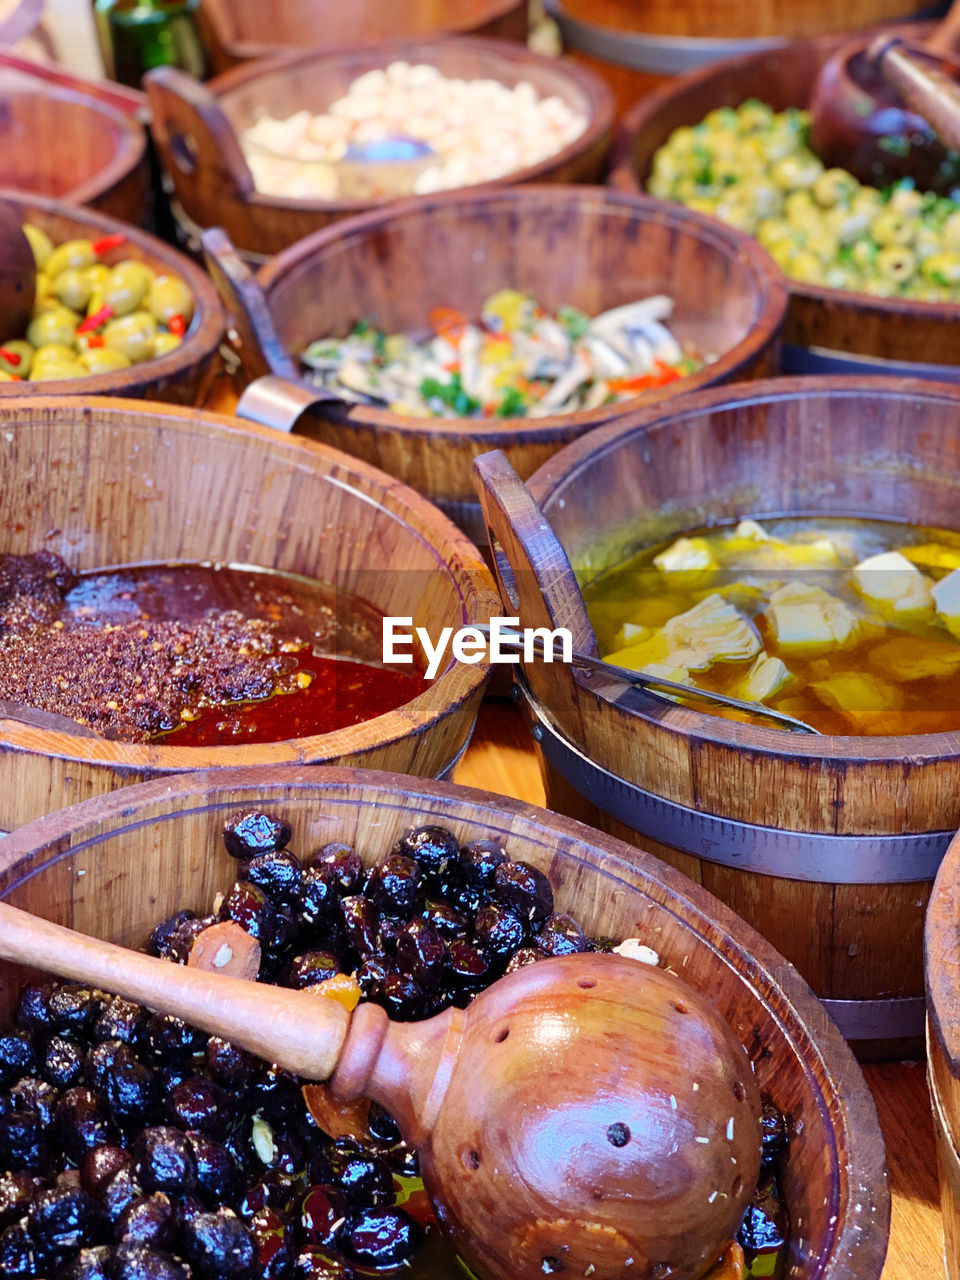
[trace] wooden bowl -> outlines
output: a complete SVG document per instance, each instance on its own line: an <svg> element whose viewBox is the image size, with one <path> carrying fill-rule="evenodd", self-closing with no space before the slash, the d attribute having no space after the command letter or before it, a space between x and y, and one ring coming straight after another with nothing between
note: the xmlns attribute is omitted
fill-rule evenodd
<svg viewBox="0 0 960 1280"><path fill-rule="evenodd" d="M396 837L421 821L447 824L461 840L489 835L501 839L512 857L528 861L550 875L559 910L574 912L589 933L643 937L673 969L716 1004L752 1055L759 1083L793 1119L795 1130L783 1184L793 1225L788 1273L792 1280L878 1280L886 1248L889 1206L882 1140L871 1095L849 1051L803 981L761 938L703 890L657 860L565 818L489 793L355 769L285 769L202 772L167 783L149 783L51 815L8 837L0 853L0 896L9 903L88 933L132 946L141 946L155 923L181 907L207 911L215 893L232 883L237 869L222 847L223 824L244 808L258 805L292 823L294 848L306 852L335 839L353 844L370 864L386 855ZM4 1013L11 1008L26 973L6 964L0 970Z"/></svg>
<svg viewBox="0 0 960 1280"><path fill-rule="evenodd" d="M524 46L503 41L463 38L386 42L376 46L334 51L314 50L292 52L269 61L247 64L209 82L206 93L197 91L190 80L165 70L151 73L146 83L153 117L153 130L164 166L173 179L178 201L190 221L198 227L222 226L245 255L261 261L331 223L390 201L295 199L258 192L238 141L239 134L265 112L282 119L300 110L321 112L346 92L357 76L399 60L430 63L450 77L493 79L511 86L527 80L543 95L555 95L588 118L585 133L548 159L486 184L485 188L532 181L589 182L601 179L614 115L610 93L599 78L574 64L536 54Z"/></svg>
<svg viewBox="0 0 960 1280"><path fill-rule="evenodd" d="M144 261L155 270L174 273L185 279L195 299L195 315L180 347L161 357L113 372L47 383L25 381L0 383L0 402L24 401L45 393L60 396L121 396L188 404L201 403L219 366L219 348L224 335L225 315L220 299L208 276L195 263L168 244L130 224L123 223L90 209L76 208L61 201L0 189L0 200L14 204L24 222L31 222L47 232L56 244L75 238L95 238L114 233L124 233L126 242L106 254L103 260L111 264L130 257Z"/></svg>
<svg viewBox="0 0 960 1280"><path fill-rule="evenodd" d="M250 564L325 580L392 615L411 616L430 629L486 621L498 605L490 578L474 550L431 505L394 480L329 448L185 408L57 397L0 405L0 479L4 493L20 495L1 526L0 550L22 554L42 547L60 554L75 568L176 561ZM117 743L43 731L0 719L0 828L11 828L81 798L151 777L217 765L297 763L359 763L437 776L452 766L469 739L489 667L451 662L424 693L393 712L333 733L269 744L204 748Z"/></svg>
<svg viewBox="0 0 960 1280"><path fill-rule="evenodd" d="M862 1056L907 1056L918 1049L923 1031L922 935L924 912L937 866L960 822L960 738L954 733L893 737L811 736L736 722L679 706L647 692L580 676L569 667L526 666L531 724L541 752L549 805L658 854L715 893L769 939L801 971ZM557 538L530 511L521 514L519 538L507 531L489 503L494 531L513 568L523 625L543 625L562 609L579 651L596 652L596 642L570 564L582 574L621 563L637 548L719 520L768 514L866 514L960 530L960 389L916 380L811 378L774 380L701 393L607 426L569 446L531 477L530 489ZM528 561L552 585L558 605L544 609Z"/></svg>
<svg viewBox="0 0 960 1280"><path fill-rule="evenodd" d="M216 71L223 71L239 62L300 50L306 45L340 49L359 44L379 44L387 40L428 37L445 34L473 34L525 42L528 29L528 0L426 0L366 0L346 5L340 0L287 0L266 6L259 0L202 0L199 17L204 43Z"/></svg>
<svg viewBox="0 0 960 1280"><path fill-rule="evenodd" d="M948 1280L957 1280L960 1275L960 837L952 842L941 865L928 906L925 930L925 966L927 1001L928 1084L931 1096L937 1144L945 1243L944 1258Z"/></svg>
<svg viewBox="0 0 960 1280"><path fill-rule="evenodd" d="M295 371L285 352L299 353L316 337L347 333L357 319L368 316L388 330L412 331L425 327L432 307L449 304L477 317L487 296L503 286L527 290L548 310L568 302L591 314L658 292L676 299L675 333L719 358L691 376L623 404L536 419L424 420L377 408L316 406L298 428L394 474L443 508L475 541L484 537L471 471L472 459L491 448L502 448L525 477L560 448L600 424L629 413L641 403L665 402L679 391L761 375L776 368L778 334L785 308L784 280L770 257L745 236L679 208L598 188L528 187L496 191L451 193L394 206L339 224L290 248L259 275L284 351L269 353L274 373Z"/></svg>
<svg viewBox="0 0 960 1280"><path fill-rule="evenodd" d="M148 171L145 130L139 121L90 94L50 84L8 68L0 66L0 176L3 186L77 205L86 205L139 226L147 214Z"/></svg>
<svg viewBox="0 0 960 1280"><path fill-rule="evenodd" d="M789 372L859 372L960 379L960 305L877 298L867 294L837 290L788 279L790 306L784 329L784 371ZM780 49L720 63L677 80L638 103L623 120L612 153L610 182L621 191L644 190L656 151L677 127L698 123L712 108L737 105L752 96L778 109L808 106L820 68L844 41L835 37L816 41L796 41ZM917 27L918 38L926 28Z"/></svg>

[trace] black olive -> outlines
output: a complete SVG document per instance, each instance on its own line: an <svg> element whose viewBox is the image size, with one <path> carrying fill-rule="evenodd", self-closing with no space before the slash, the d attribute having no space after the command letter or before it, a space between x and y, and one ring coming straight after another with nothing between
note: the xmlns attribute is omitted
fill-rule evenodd
<svg viewBox="0 0 960 1280"><path fill-rule="evenodd" d="M255 1254L254 1259L254 1274L258 1280L288 1280L296 1254L295 1232L290 1222L272 1209L267 1208L256 1214L248 1224L253 1238Z"/></svg>
<svg viewBox="0 0 960 1280"><path fill-rule="evenodd" d="M326 866L314 866L304 870L301 879L300 887L293 904L297 919L304 925L311 927L320 927L334 918L340 897L334 871Z"/></svg>
<svg viewBox="0 0 960 1280"><path fill-rule="evenodd" d="M112 1252L108 1245L100 1245L83 1249L58 1272L58 1280L107 1280L108 1274L107 1266Z"/></svg>
<svg viewBox="0 0 960 1280"><path fill-rule="evenodd" d="M196 1166L196 1192L209 1205L213 1206L232 1202L238 1194L241 1182L240 1171L233 1155L225 1146L201 1132L188 1131L186 1135L192 1149Z"/></svg>
<svg viewBox="0 0 960 1280"><path fill-rule="evenodd" d="M86 1035L101 1012L104 1001L104 997L98 993L80 985L59 985L51 992L48 1003L50 1019L49 1030L56 1034L67 1033L78 1037Z"/></svg>
<svg viewBox="0 0 960 1280"><path fill-rule="evenodd" d="M116 1246L112 1251L106 1267L109 1280L190 1280L188 1269L179 1260L164 1252L142 1244L125 1243Z"/></svg>
<svg viewBox="0 0 960 1280"><path fill-rule="evenodd" d="M119 997L113 997L106 1001L93 1027L92 1034L96 1041L117 1040L131 1047L137 1046L144 1031L148 1020L147 1012L139 1005Z"/></svg>
<svg viewBox="0 0 960 1280"><path fill-rule="evenodd" d="M27 1173L0 1172L0 1230L20 1219L43 1187L42 1180Z"/></svg>
<svg viewBox="0 0 960 1280"><path fill-rule="evenodd" d="M376 1153L366 1148L354 1138L342 1137L314 1152L309 1167L311 1180L316 1184L337 1188L351 1204L393 1202L393 1183L389 1170Z"/></svg>
<svg viewBox="0 0 960 1280"><path fill-rule="evenodd" d="M745 1251L753 1252L777 1249L787 1241L788 1225L786 1212L775 1174L771 1172L762 1172L758 1185L747 1208L737 1239Z"/></svg>
<svg viewBox="0 0 960 1280"><path fill-rule="evenodd" d="M56 1140L69 1159L75 1164L79 1165L88 1151L112 1141L114 1130L108 1118L101 1098L91 1090L75 1086L64 1093L55 1107L54 1127Z"/></svg>
<svg viewBox="0 0 960 1280"><path fill-rule="evenodd" d="M38 1111L15 1111L0 1117L0 1167L11 1172L30 1173L40 1173L45 1171L48 1161L44 1122Z"/></svg>
<svg viewBox="0 0 960 1280"><path fill-rule="evenodd" d="M428 899L425 903L421 918L433 926L444 939L449 940L466 937L469 929L469 918L464 914L453 907L442 901Z"/></svg>
<svg viewBox="0 0 960 1280"><path fill-rule="evenodd" d="M175 1242L176 1230L174 1207L169 1196L161 1192L156 1192L131 1201L117 1220L114 1227L114 1236L118 1243L136 1243L163 1249L169 1249Z"/></svg>
<svg viewBox="0 0 960 1280"><path fill-rule="evenodd" d="M583 952L587 949L586 937L577 921L570 915L562 913L554 913L545 922L541 931L537 936L535 945L546 957L552 957Z"/></svg>
<svg viewBox="0 0 960 1280"><path fill-rule="evenodd" d="M40 1193L29 1210L29 1232L43 1255L61 1260L69 1251L102 1243L104 1225L101 1214L92 1198L80 1187L61 1189L52 1189Z"/></svg>
<svg viewBox="0 0 960 1280"><path fill-rule="evenodd" d="M215 1081L225 1088L241 1091L252 1081L256 1068L256 1061L253 1056L228 1041L216 1036L210 1036L206 1048L206 1063L208 1071Z"/></svg>
<svg viewBox="0 0 960 1280"><path fill-rule="evenodd" d="M506 967L506 972L510 973L544 958L544 954L532 946L525 946L518 949L510 959Z"/></svg>
<svg viewBox="0 0 960 1280"><path fill-rule="evenodd" d="M348 1202L343 1193L331 1186L313 1185L307 1189L301 1200L299 1213L300 1237L304 1244L336 1247L347 1214Z"/></svg>
<svg viewBox="0 0 960 1280"><path fill-rule="evenodd" d="M364 960L356 972L356 976L358 984L364 997L369 1000L378 1000L382 994L383 982L387 975L396 972L392 964L386 963L383 959L372 956Z"/></svg>
<svg viewBox="0 0 960 1280"><path fill-rule="evenodd" d="M172 1194L182 1194L192 1192L196 1184L196 1164L192 1149L184 1133L170 1126L158 1126L146 1129L135 1140L132 1150L136 1163L137 1175L145 1191L165 1191Z"/></svg>
<svg viewBox="0 0 960 1280"><path fill-rule="evenodd" d="M173 1124L183 1129L196 1130L215 1140L221 1141L228 1136L235 1122L235 1102L225 1090L213 1081L200 1077L192 1077L171 1088L166 1100L168 1117Z"/></svg>
<svg viewBox="0 0 960 1280"><path fill-rule="evenodd" d="M39 1261L37 1248L27 1230L27 1220L25 1218L6 1227L0 1234L0 1275L5 1280L31 1280L41 1274L38 1269Z"/></svg>
<svg viewBox="0 0 960 1280"><path fill-rule="evenodd" d="M255 1254L253 1237L248 1227L231 1211L217 1213L204 1213L196 1216L184 1226L182 1233L183 1248L186 1259L199 1276L217 1280L244 1280L252 1275Z"/></svg>
<svg viewBox="0 0 960 1280"><path fill-rule="evenodd" d="M417 1224L400 1209L377 1207L358 1210L349 1218L344 1231L344 1249L349 1258L361 1265L384 1268L397 1267L410 1262L416 1250L420 1233Z"/></svg>
<svg viewBox="0 0 960 1280"><path fill-rule="evenodd" d="M39 1067L41 1076L46 1082L63 1091L81 1082L84 1074L84 1054L82 1049L75 1041L55 1035L49 1042Z"/></svg>
<svg viewBox="0 0 960 1280"><path fill-rule="evenodd" d="M274 908L267 894L260 888L250 882L236 881L224 898L219 911L219 920L224 921L233 920L252 937L264 943L269 941L274 925Z"/></svg>
<svg viewBox="0 0 960 1280"><path fill-rule="evenodd" d="M215 916L192 917L182 922L168 943L166 958L178 964L186 965L196 940L202 932L217 921Z"/></svg>
<svg viewBox="0 0 960 1280"><path fill-rule="evenodd" d="M396 964L399 972L413 978L424 991L434 991L439 987L447 964L447 946L442 937L432 925L420 919L415 919L408 924L398 937L396 951Z"/></svg>
<svg viewBox="0 0 960 1280"><path fill-rule="evenodd" d="M290 901L298 894L302 880L303 869L300 860L287 850L270 852L256 856L244 867L242 875L244 879L254 884L265 892L276 903Z"/></svg>
<svg viewBox="0 0 960 1280"><path fill-rule="evenodd" d="M763 1097L762 1102L761 1122L762 1144L762 1156L764 1164L776 1163L783 1155L788 1145L788 1125L785 1117L769 1098Z"/></svg>
<svg viewBox="0 0 960 1280"><path fill-rule="evenodd" d="M32 1034L29 1030L9 1028L0 1032L0 1087L6 1087L24 1076L32 1075L37 1067L37 1062Z"/></svg>
<svg viewBox="0 0 960 1280"><path fill-rule="evenodd" d="M145 948L148 954L163 958L169 958L171 942L181 925L196 918L195 912L185 909L176 912L158 924L151 933Z"/></svg>
<svg viewBox="0 0 960 1280"><path fill-rule="evenodd" d="M479 986L490 973L490 964L484 952L476 945L461 939L457 939L449 942L447 971L449 979L456 989L473 989Z"/></svg>
<svg viewBox="0 0 960 1280"><path fill-rule="evenodd" d="M286 984L295 989L303 989L323 982L341 972L341 967L335 955L327 951L310 951L295 957L290 966L286 976Z"/></svg>
<svg viewBox="0 0 960 1280"><path fill-rule="evenodd" d="M406 925L406 921L398 918L387 916L382 916L379 922L376 949L380 954L389 957L395 957L398 940Z"/></svg>
<svg viewBox="0 0 960 1280"><path fill-rule="evenodd" d="M508 856L498 841L491 839L483 839L466 843L460 850L459 861L459 869L464 882L473 889L485 892L493 889L496 869L508 861Z"/></svg>
<svg viewBox="0 0 960 1280"><path fill-rule="evenodd" d="M289 1119L302 1113L304 1106L301 1084L297 1077L273 1064L256 1079L251 1089L251 1110L260 1112L274 1123L286 1123Z"/></svg>
<svg viewBox="0 0 960 1280"><path fill-rule="evenodd" d="M292 1274L293 1280L354 1280L354 1272L342 1256L324 1247L310 1246L301 1250L295 1260Z"/></svg>
<svg viewBox="0 0 960 1280"><path fill-rule="evenodd" d="M497 867L495 874L495 892L497 899L512 910L525 921L534 926L547 919L553 911L554 902L552 888L546 876L536 868L523 862L507 862Z"/></svg>
<svg viewBox="0 0 960 1280"><path fill-rule="evenodd" d="M423 1016L424 1002L424 992L412 978L392 971L382 981L379 1002L386 1010L390 1017L398 1021L413 1021Z"/></svg>
<svg viewBox="0 0 960 1280"><path fill-rule="evenodd" d="M10 1099L14 1111L35 1111L39 1116L44 1127L51 1124L60 1093L55 1087L42 1080L32 1077L26 1077L17 1082L10 1091Z"/></svg>
<svg viewBox="0 0 960 1280"><path fill-rule="evenodd" d="M149 1055L157 1066L185 1065L192 1059L204 1053L206 1042L206 1035L173 1015L155 1014L148 1023L146 1030L146 1047Z"/></svg>
<svg viewBox="0 0 960 1280"><path fill-rule="evenodd" d="M284 1217L290 1214L297 1198L297 1186L293 1179L275 1170L270 1170L264 1174L261 1180L248 1188L238 1204L238 1213L245 1218L251 1218L266 1210L272 1210Z"/></svg>
<svg viewBox="0 0 960 1280"><path fill-rule="evenodd" d="M371 900L365 896L355 895L341 899L340 904L341 922L345 936L353 950L363 959L375 954L378 949L378 914Z"/></svg>
<svg viewBox="0 0 960 1280"><path fill-rule="evenodd" d="M112 1119L121 1129L140 1128L152 1122L158 1108L159 1090L157 1077L153 1071L137 1059L126 1046L121 1046L124 1052L118 1052L112 1065L106 1072L101 1091L106 1101Z"/></svg>
<svg viewBox="0 0 960 1280"><path fill-rule="evenodd" d="M103 1181L97 1196L97 1200L110 1222L115 1222L130 1203L142 1197L145 1192L132 1165L119 1168L114 1174Z"/></svg>
<svg viewBox="0 0 960 1280"><path fill-rule="evenodd" d="M524 925L519 916L507 907L498 903L487 903L477 913L475 928L477 943L492 963L505 962L524 941Z"/></svg>
<svg viewBox="0 0 960 1280"><path fill-rule="evenodd" d="M399 839L395 845L392 852L415 860L423 873L434 878L439 878L445 875L449 867L457 861L460 851L457 839L449 830L440 826L427 825L415 828Z"/></svg>
<svg viewBox="0 0 960 1280"><path fill-rule="evenodd" d="M401 1133L398 1125L393 1116L378 1104L371 1102L368 1119L368 1129L373 1139L377 1142L392 1145L401 1140Z"/></svg>
<svg viewBox="0 0 960 1280"><path fill-rule="evenodd" d="M420 885L420 870L416 860L392 852L376 870L371 878L371 889L376 906L386 914L407 920L416 908Z"/></svg>
<svg viewBox="0 0 960 1280"><path fill-rule="evenodd" d="M119 1146L101 1145L87 1152L80 1169L81 1184L88 1193L99 1198L109 1181L121 1170L130 1168L134 1160L127 1150Z"/></svg>
<svg viewBox="0 0 960 1280"><path fill-rule="evenodd" d="M291 839L292 829L289 824L257 811L251 811L226 824L224 831L224 842L229 855L239 859L249 859L271 851L285 849Z"/></svg>
<svg viewBox="0 0 960 1280"><path fill-rule="evenodd" d="M20 995L16 1017L17 1025L23 1029L49 1035L50 1031L50 1018L49 999L56 985L52 983L31 983L24 987Z"/></svg>
<svg viewBox="0 0 960 1280"><path fill-rule="evenodd" d="M325 866L332 872L342 896L349 896L360 891L365 875L364 865L359 855L349 846L335 841L324 846L314 858L313 867Z"/></svg>

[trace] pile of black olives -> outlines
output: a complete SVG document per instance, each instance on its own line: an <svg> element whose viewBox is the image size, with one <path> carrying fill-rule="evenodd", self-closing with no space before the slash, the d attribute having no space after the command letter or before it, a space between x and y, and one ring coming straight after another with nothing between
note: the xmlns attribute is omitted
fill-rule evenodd
<svg viewBox="0 0 960 1280"><path fill-rule="evenodd" d="M15 1027L0 1032L0 1277L13 1280L352 1280L406 1270L424 1239L439 1245L411 1151L388 1113L373 1105L364 1134L331 1138L312 1119L299 1079L179 1020L82 986L50 982L29 985L21 996ZM326 845L306 864L288 850L290 827L256 811L228 824L223 839L238 863L238 879L206 918L184 910L157 925L146 947L151 953L184 964L199 933L218 921L233 920L259 941L262 980L299 989L353 974L364 998L378 1002L396 1019L418 1019L468 1000L506 971L550 956L612 947L610 940L589 939L571 916L554 911L552 887L541 871L510 858L494 839L460 845L450 831L430 825L404 835L380 866L368 872L355 850L341 844ZM787 1140L784 1118L771 1107L765 1115L765 1148L771 1157L744 1225L763 1253L785 1220L775 1172ZM439 1275L453 1274L453 1254L446 1253Z"/></svg>

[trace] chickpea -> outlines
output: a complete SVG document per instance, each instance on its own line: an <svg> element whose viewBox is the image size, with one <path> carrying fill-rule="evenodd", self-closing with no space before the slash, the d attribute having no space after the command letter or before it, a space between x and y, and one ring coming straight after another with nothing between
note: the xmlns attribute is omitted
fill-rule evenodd
<svg viewBox="0 0 960 1280"><path fill-rule="evenodd" d="M889 202L889 208L895 212L909 218L918 218L923 210L925 202L923 194L913 189L906 187L897 187L891 195Z"/></svg>
<svg viewBox="0 0 960 1280"><path fill-rule="evenodd" d="M757 218L749 209L744 207L735 200L724 200L717 204L715 215L728 225L752 235L757 223Z"/></svg>
<svg viewBox="0 0 960 1280"><path fill-rule="evenodd" d="M751 99L743 103L738 110L738 114L741 127L748 130L756 130L768 128L774 118L774 113L771 107L755 99Z"/></svg>
<svg viewBox="0 0 960 1280"><path fill-rule="evenodd" d="M52 343L61 344L72 349L80 319L76 313L63 306L58 306L34 316L28 327L26 336L29 343L37 349Z"/></svg>
<svg viewBox="0 0 960 1280"><path fill-rule="evenodd" d="M873 271L878 251L878 244L867 238L863 238L853 245L851 255L855 265L865 272Z"/></svg>
<svg viewBox="0 0 960 1280"><path fill-rule="evenodd" d="M786 242L793 243L794 229L786 221L776 218L771 218L760 222L757 228L756 237L760 244L771 251L773 246Z"/></svg>
<svg viewBox="0 0 960 1280"><path fill-rule="evenodd" d="M823 164L811 154L788 155L776 163L772 173L772 177L777 186L789 191L811 187L823 171Z"/></svg>
<svg viewBox="0 0 960 1280"><path fill-rule="evenodd" d="M952 252L940 252L925 259L921 266L921 272L924 278L932 283L945 288L950 288L960 285L960 253Z"/></svg>
<svg viewBox="0 0 960 1280"><path fill-rule="evenodd" d="M833 168L822 172L813 184L813 196L823 208L831 208L842 203L848 203L854 196L859 185L851 174L841 168Z"/></svg>
<svg viewBox="0 0 960 1280"><path fill-rule="evenodd" d="M872 238L880 245L911 245L914 239L919 225L915 218L888 209L875 218L870 228Z"/></svg>
<svg viewBox="0 0 960 1280"><path fill-rule="evenodd" d="M823 272L821 260L814 254L805 250L799 250L791 259L787 268L787 272L791 277L806 283L822 283L822 276Z"/></svg>
<svg viewBox="0 0 960 1280"><path fill-rule="evenodd" d="M102 331L106 347L119 351L128 357L132 363L138 363L152 357L157 333L157 325L155 319L148 312L140 310L124 317L110 320Z"/></svg>
<svg viewBox="0 0 960 1280"><path fill-rule="evenodd" d="M960 251L960 208L957 211L948 215L943 224L941 235L943 249L950 251Z"/></svg>

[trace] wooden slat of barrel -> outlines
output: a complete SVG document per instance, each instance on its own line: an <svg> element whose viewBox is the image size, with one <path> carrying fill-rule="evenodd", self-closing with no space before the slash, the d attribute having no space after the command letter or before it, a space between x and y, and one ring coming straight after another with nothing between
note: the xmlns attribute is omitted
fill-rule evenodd
<svg viewBox="0 0 960 1280"><path fill-rule="evenodd" d="M0 865L0 893L6 901L63 924L131 946L140 946L156 921L183 907L206 912L214 894L234 880L236 869L220 839L225 820L254 806L281 814L293 827L293 848L311 851L336 838L355 845L369 865L381 860L398 836L420 821L447 824L460 840L480 835L500 838L513 858L528 861L546 873L554 884L557 910L573 912L591 934L646 937L669 965L712 999L751 1052L758 1080L796 1124L783 1184L796 1231L789 1261L793 1280L879 1280L886 1245L889 1211L882 1146L874 1106L860 1071L807 988L766 943L716 901L655 860L541 809L487 793L356 770L245 770L228 773L202 772L167 783L152 783L43 820L8 838ZM13 1005L22 970L1 966L0 1003L7 1012Z"/></svg>
<svg viewBox="0 0 960 1280"><path fill-rule="evenodd" d="M202 0L198 18L215 71L220 72L242 61L262 58L308 46L342 48L361 43L378 44L386 40L445 34L472 34L524 42L528 28L528 0L400 0L357 0L346 5L342 0L274 0L269 5L260 0Z"/></svg>
<svg viewBox="0 0 960 1280"><path fill-rule="evenodd" d="M531 486L572 562L620 563L630 549L720 519L797 511L910 518L956 528L960 498L960 474L944 460L960 456L960 394L942 385L871 380L786 379L734 390L705 392L668 411L639 413L627 424L607 426L566 449L531 478ZM955 733L906 738L805 737L728 722L614 687L608 695L567 670L535 666L525 672L534 696L560 731L594 764L675 805L766 829L856 836L953 831L960 823L959 757ZM884 1013L878 1002L907 998L919 1009L922 984L920 932L932 874L899 883L908 856L893 853L867 883L846 882L824 851L825 870L812 880L799 857L790 873L741 870L752 837L741 846L728 834L713 857L702 859L697 878L761 930L797 965L821 996L839 1002L867 1001L864 1013ZM557 625L528 594L525 607L534 625ZM592 629L573 614L581 645L592 640ZM837 1013L856 1022L858 1010L843 1003ZM553 807L564 805L569 788L550 797ZM650 838L632 829L633 842L649 848ZM689 847L676 864L691 871ZM923 865L936 866L936 841ZM734 862L728 868L719 857L726 848ZM623 816L616 834L630 836ZM603 814L598 821L609 830L613 819ZM865 1055L883 1046L861 1044Z"/></svg>
<svg viewBox="0 0 960 1280"><path fill-rule="evenodd" d="M0 475L5 493L19 495L0 531L0 550L22 554L40 547L56 552L81 571L99 566L177 561L251 564L324 580L382 610L433 628L487 620L498 606L489 575L472 546L429 504L397 482L331 449L198 411L127 401L34 397L31 401L0 406ZM264 745L199 748L97 741L0 721L0 828L9 829L69 803L145 778L213 765L296 762L357 763L437 776L449 767L468 740L489 667L452 664L417 699L381 717L329 734Z"/></svg>

